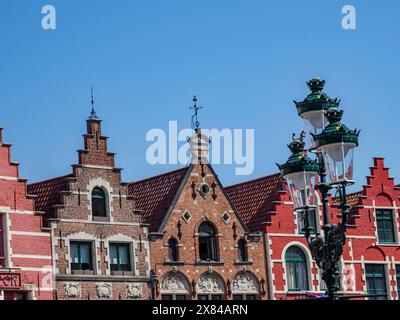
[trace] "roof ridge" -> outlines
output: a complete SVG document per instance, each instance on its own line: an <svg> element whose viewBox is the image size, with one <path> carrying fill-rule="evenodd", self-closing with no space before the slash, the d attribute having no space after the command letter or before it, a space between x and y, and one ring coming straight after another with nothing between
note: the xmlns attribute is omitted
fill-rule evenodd
<svg viewBox="0 0 400 320"><path fill-rule="evenodd" d="M52 178L51 178L28 184L28 186L31 186L40 184L56 180L65 178L69 177L73 175L72 173L65 175Z"/></svg>
<svg viewBox="0 0 400 320"><path fill-rule="evenodd" d="M261 177L260 177L250 180L242 182L228 186L227 186L223 188L227 189L251 183L262 180L268 178L269 178L280 175L279 171L278 173L268 175Z"/></svg>
<svg viewBox="0 0 400 320"><path fill-rule="evenodd" d="M145 178L140 179L140 180L128 182L129 185L132 185L144 182L150 180L158 178L164 176L181 171L186 170L191 166L187 166L185 167L181 167L183 168L176 169L162 173L152 176Z"/></svg>

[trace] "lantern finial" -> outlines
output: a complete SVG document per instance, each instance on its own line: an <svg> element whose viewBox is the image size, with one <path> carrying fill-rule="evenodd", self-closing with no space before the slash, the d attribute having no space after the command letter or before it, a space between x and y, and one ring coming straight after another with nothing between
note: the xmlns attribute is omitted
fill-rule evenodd
<svg viewBox="0 0 400 320"><path fill-rule="evenodd" d="M321 79L316 77L307 82L307 84L309 88L312 92L316 92L324 90L323 89L325 84L325 80L321 80Z"/></svg>
<svg viewBox="0 0 400 320"><path fill-rule="evenodd" d="M288 146L288 147L294 155L295 154L301 152L304 150L305 144L304 140L306 136L306 132L304 131L303 130L298 138L296 138L296 133L293 133L292 137L292 141Z"/></svg>
<svg viewBox="0 0 400 320"><path fill-rule="evenodd" d="M326 115L328 119L329 123L333 123L340 122L342 118L343 114L343 110L339 110L338 108L330 108L326 113Z"/></svg>

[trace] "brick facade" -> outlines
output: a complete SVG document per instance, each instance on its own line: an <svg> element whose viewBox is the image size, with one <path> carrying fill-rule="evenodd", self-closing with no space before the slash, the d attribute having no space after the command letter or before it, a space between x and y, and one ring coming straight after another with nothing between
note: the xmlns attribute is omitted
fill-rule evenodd
<svg viewBox="0 0 400 320"><path fill-rule="evenodd" d="M266 251L267 269L269 276L269 289L271 299L303 299L308 292L324 293L322 280L318 269L299 226L299 220L294 210L287 187L281 176L278 174L226 188L239 212L255 230L263 228ZM371 169L371 175L367 177L367 183L362 190L348 195L348 201L351 206L351 212L347 237L347 241L340 266L342 273L341 294L345 295L376 294L367 284L367 275L366 266L371 265L382 266L383 277L378 280L386 281L386 295L388 299L398 299L399 295L398 285L400 265L399 221L398 206L400 189L394 185L394 179L389 177L388 169L384 167L383 158L374 158L374 165ZM304 255L307 272L307 287L302 290L290 290L288 283L288 262L286 258L287 250L291 247L299 248ZM388 243L384 243L378 239L376 212L380 209L389 210L392 214L394 239ZM337 209L338 199L330 197L330 215L331 223L338 223L341 218ZM322 208L320 204L316 216L316 224L322 229Z"/></svg>
<svg viewBox="0 0 400 320"><path fill-rule="evenodd" d="M50 300L54 297L53 287L50 232L42 227L41 213L35 211L33 196L27 194L26 180L19 178L19 167L18 163L11 161L11 145L3 142L2 137L2 129L0 129L0 300L7 299L27 299L32 300L41 299Z"/></svg>
<svg viewBox="0 0 400 320"><path fill-rule="evenodd" d="M134 199L128 195L128 184L121 182L121 169L115 167L114 154L107 151L107 138L101 134L101 121L96 117L87 119L87 132L84 136L84 150L78 150L79 163L73 166L73 172L69 175L29 185L30 192L38 195L36 205L38 210L45 210L45 220L51 229L53 256L53 261L56 271L56 279L57 299L149 299L149 282L150 258L147 226L141 223L141 213L135 210ZM129 260L127 269L112 269L112 260L119 259L111 256L111 246L117 244L129 249L120 254L124 256L128 254L125 260ZM99 188L104 195L105 211L104 216L94 216L93 191ZM74 267L76 263L83 265L86 255L90 256L92 267ZM83 251L76 254L71 251L83 243L87 251Z"/></svg>
<svg viewBox="0 0 400 320"><path fill-rule="evenodd" d="M266 286L265 259L261 233L250 233L227 198L224 190L211 166L202 159L186 168L132 184L131 193L138 195L147 189L148 193L143 196L150 199L157 196L167 180L169 186L174 185L172 193L161 190L162 197L158 201L159 205L163 205L167 202L167 210L160 212L161 218L148 220L154 223L150 227L152 270L156 273L158 280L156 299L196 299L200 298L217 299L249 298L256 299L267 299ZM207 261L201 259L199 242L200 237L199 228L205 222L213 227L216 237L216 257ZM238 242L241 238L246 241L247 257L244 261L239 261L238 252ZM175 261L171 257L169 251L169 242L172 238L176 243L178 252ZM172 175L176 177L175 182L171 182ZM207 186L203 191L209 191L204 193L201 188ZM147 216L152 217L151 211ZM145 208L147 203L142 203Z"/></svg>
<svg viewBox="0 0 400 320"><path fill-rule="evenodd" d="M28 185L18 174L18 164L10 160L10 145L2 142L2 131L0 130L0 241L0 298L51 299L228 299L302 299L309 293L324 293L324 285L301 230L301 221L294 211L286 183L279 173L224 188L207 160L208 140L198 129L191 140L192 163L187 167L143 180L127 183L121 182L121 169L115 167L114 154L107 151L107 138L101 134L101 120L92 116L87 121L87 131L84 135L84 150L78 150L78 164L73 165L71 174ZM400 187L396 186L381 158L375 158L363 190L347 195L351 206L346 244L340 266L342 274L341 295L358 295L368 293L384 293L388 299L399 299L400 277L400 231L399 208ZM329 196L330 222L337 223L341 218L337 208L339 199ZM302 279L294 279L290 270L300 257L301 268L306 270ZM97 200L95 190L100 191L104 204L104 216L95 214ZM318 205L315 222L318 228L322 228L322 206ZM151 274L156 275L157 281L152 288ZM302 282L300 287L293 288L293 282Z"/></svg>

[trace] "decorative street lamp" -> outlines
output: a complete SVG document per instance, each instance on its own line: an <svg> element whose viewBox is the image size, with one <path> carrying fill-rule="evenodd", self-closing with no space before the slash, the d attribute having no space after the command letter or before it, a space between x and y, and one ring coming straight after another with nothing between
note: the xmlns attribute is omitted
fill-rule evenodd
<svg viewBox="0 0 400 320"><path fill-rule="evenodd" d="M293 135L292 143L288 145L292 154L286 163L278 166L283 176L287 182L294 205L294 209L302 214L304 221L304 232L313 257L322 272L322 278L326 283L328 299L338 299L337 292L340 288L340 275L338 267L338 262L342 255L346 239L347 218L349 207L347 203L346 187L353 183L353 151L358 145L359 131L349 129L340 122L343 114L339 107L340 101L336 99L331 99L322 91L326 81L315 78L307 83L312 93L302 102L295 102L299 115L303 118L312 138L310 151L316 154L315 161L308 157L304 139L306 135L304 130L298 139ZM321 194L323 214L323 235L319 232L315 235L311 234L314 229L310 227L309 218L309 210L316 207L315 193L317 189ZM328 210L328 193L333 188L337 189L340 200L339 208L342 218L338 224L330 224ZM319 182L315 180L319 174Z"/></svg>

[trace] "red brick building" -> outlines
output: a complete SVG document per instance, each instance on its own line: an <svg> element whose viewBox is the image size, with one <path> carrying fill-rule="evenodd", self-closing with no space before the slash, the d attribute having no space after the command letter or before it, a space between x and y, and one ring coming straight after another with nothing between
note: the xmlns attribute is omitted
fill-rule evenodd
<svg viewBox="0 0 400 320"><path fill-rule="evenodd" d="M150 299L149 287L150 265L150 257L148 237L148 228L141 220L141 213L135 209L134 199L128 194L128 184L121 181L121 170L115 166L114 153L109 152L107 146L107 137L103 136L101 130L101 122L93 111L87 122L87 131L84 135L84 150L78 150L79 162L72 166L72 173L29 185L29 193L37 195L36 202L36 210L43 211L45 224L51 230L53 265L55 269L57 299Z"/></svg>
<svg viewBox="0 0 400 320"><path fill-rule="evenodd" d="M262 233L250 232L232 205L211 165L207 163L208 138L202 135L198 129L191 140L192 164L187 167L130 184L129 193L135 198L137 208L143 211L143 221L149 224L149 231L152 269L158 277L158 283L155 292L155 299L174 300L189 300L193 299L206 300L245 300L268 299L265 266L265 258L262 237Z"/></svg>
<svg viewBox="0 0 400 320"><path fill-rule="evenodd" d="M19 164L11 160L11 145L2 141L2 129L0 129L0 300L20 300L53 299L54 294L52 279L51 241L50 234L42 225L41 213L35 210L33 196L27 194L26 180L19 177Z"/></svg>
<svg viewBox="0 0 400 320"><path fill-rule="evenodd" d="M362 190L348 195L351 211L346 245L340 267L342 274L341 293L346 295L371 294L383 294L389 299L399 299L400 285L400 234L398 206L400 194L400 188L396 187L382 158L374 158L374 165L371 169L371 175L367 177L367 183ZM289 299L304 298L307 292L324 292L324 284L302 233L302 221L294 211L286 184L280 174L276 174L226 188L227 193L244 221L252 232L263 231L266 250L268 285L271 299ZM330 220L336 224L340 218L336 205L338 200L334 197L330 202ZM322 228L322 205L314 213L314 227Z"/></svg>

